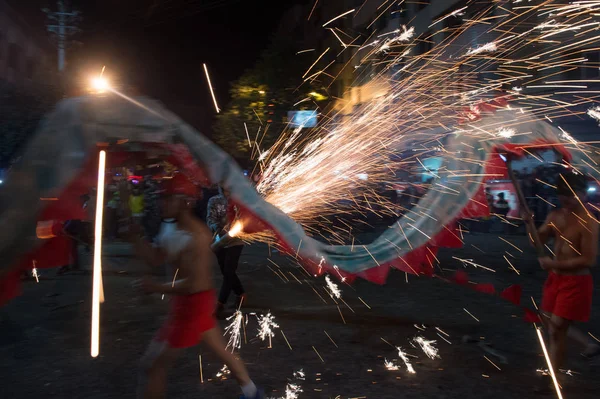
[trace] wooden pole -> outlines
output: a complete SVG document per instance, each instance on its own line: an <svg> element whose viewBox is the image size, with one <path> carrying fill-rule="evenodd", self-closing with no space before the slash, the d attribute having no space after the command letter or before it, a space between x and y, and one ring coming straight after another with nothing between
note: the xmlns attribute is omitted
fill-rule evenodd
<svg viewBox="0 0 600 399"><path fill-rule="evenodd" d="M524 220L537 253L538 257L542 257L546 256L543 243L541 241L536 227L533 218L530 217L532 214L527 204L527 202L519 184L514 174L512 167L512 160L507 158L506 164L508 175L513 184L518 200L520 209L521 209L523 214L528 215Z"/></svg>

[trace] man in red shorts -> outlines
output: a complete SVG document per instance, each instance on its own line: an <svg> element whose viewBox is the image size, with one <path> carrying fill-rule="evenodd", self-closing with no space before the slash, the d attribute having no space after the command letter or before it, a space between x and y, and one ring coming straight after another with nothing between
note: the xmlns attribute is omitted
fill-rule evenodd
<svg viewBox="0 0 600 399"><path fill-rule="evenodd" d="M591 356L598 353L600 349L590 338L572 326L572 322L585 322L589 320L592 302L593 283L590 268L595 264L598 250L598 223L583 205L587 189L586 176L569 172L558 176L557 192L561 208L550 213L545 222L538 232L542 242L546 243L550 238L554 239L554 258L544 257L539 259L541 267L549 273L547 280L544 285L541 309L546 319L544 323L549 331L550 339L549 346L550 356L554 369L558 370L564 363L567 335L585 346L584 356Z"/></svg>
<svg viewBox="0 0 600 399"><path fill-rule="evenodd" d="M147 278L137 281L135 285L146 293L156 293L172 295L171 308L168 319L151 343L142 359L138 385L138 398L151 399L165 397L167 373L176 358L180 356L184 349L195 346L202 340L229 368L241 387L243 394L242 398L251 399L261 399L263 395L249 377L244 363L227 350L223 335L213 315L216 303L216 297L212 282L212 270L215 259L210 247L212 240L212 235L206 226L196 219L192 212L194 205L193 199L198 192L197 188L182 175L178 174L165 184L162 191L161 206L163 221L155 246L142 239L136 239L136 252L151 265L158 266L167 263L177 271L177 279L172 283L158 283Z"/></svg>

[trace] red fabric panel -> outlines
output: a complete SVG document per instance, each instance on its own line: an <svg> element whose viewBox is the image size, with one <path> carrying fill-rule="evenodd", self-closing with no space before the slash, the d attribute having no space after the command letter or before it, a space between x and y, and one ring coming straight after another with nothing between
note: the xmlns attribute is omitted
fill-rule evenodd
<svg viewBox="0 0 600 399"><path fill-rule="evenodd" d="M496 293L495 286L494 288L493 284L486 283L484 284L476 284L474 287L475 290L479 292L492 295Z"/></svg>
<svg viewBox="0 0 600 399"><path fill-rule="evenodd" d="M522 287L519 285L512 285L504 290L500 295L501 297L502 298L511 302L516 305L521 305Z"/></svg>
<svg viewBox="0 0 600 399"><path fill-rule="evenodd" d="M482 183L476 193L461 212L458 217L459 219L466 218L477 218L486 217L490 215L490 211L487 202L485 191L485 185Z"/></svg>

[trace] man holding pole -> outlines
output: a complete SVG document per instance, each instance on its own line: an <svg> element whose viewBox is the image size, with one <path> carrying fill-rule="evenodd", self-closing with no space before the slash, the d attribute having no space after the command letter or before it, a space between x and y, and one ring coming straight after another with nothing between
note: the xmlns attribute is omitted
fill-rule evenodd
<svg viewBox="0 0 600 399"><path fill-rule="evenodd" d="M568 172L558 177L557 192L561 208L550 213L540 229L536 230L530 213L526 222L529 234L537 250L541 267L549 273L547 281L544 285L542 302L543 322L550 334L550 356L554 369L558 370L564 364L567 335L586 347L582 355L592 357L600 353L600 346L594 343L582 332L572 327L573 322L585 322L589 320L592 302L593 283L590 268L595 264L598 250L598 223L582 203L587 189L584 175ZM544 245L550 238L554 239L553 259L544 255Z"/></svg>

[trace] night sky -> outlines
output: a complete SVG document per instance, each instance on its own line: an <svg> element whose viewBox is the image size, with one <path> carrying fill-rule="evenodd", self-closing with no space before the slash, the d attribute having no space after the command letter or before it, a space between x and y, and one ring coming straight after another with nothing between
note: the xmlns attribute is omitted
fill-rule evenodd
<svg viewBox="0 0 600 399"><path fill-rule="evenodd" d="M91 74L98 73L105 64L107 76L123 85L125 92L134 91L161 100L187 121L202 129L204 134L209 135L214 115L214 110L201 63L207 63L221 108L227 104L229 84L253 65L277 28L282 14L295 4L310 4L311 0L105 0L101 1L73 0L71 5L83 13L80 25L82 32L72 38L80 43L69 50L67 58L69 75L83 84ZM43 6L56 10L56 2L45 0L10 0L9 4L23 15L29 23L43 35L45 16L40 10Z"/></svg>

